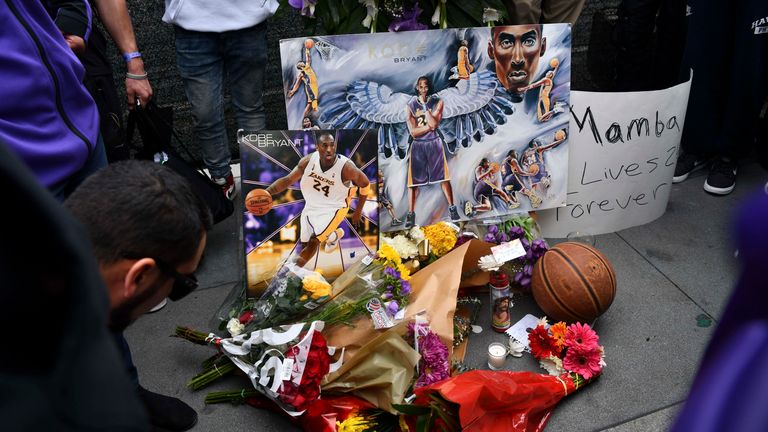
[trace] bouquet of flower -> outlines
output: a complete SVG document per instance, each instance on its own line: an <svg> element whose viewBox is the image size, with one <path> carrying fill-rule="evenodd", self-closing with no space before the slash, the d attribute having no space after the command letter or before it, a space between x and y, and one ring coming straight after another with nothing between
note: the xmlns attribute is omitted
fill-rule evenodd
<svg viewBox="0 0 768 432"><path fill-rule="evenodd" d="M415 226L408 230L395 233L383 233L381 239L382 244L392 247L402 261L403 265L413 273L419 269L432 263L452 250L461 243L460 228L454 224L446 222L440 222L435 224L424 227Z"/></svg>
<svg viewBox="0 0 768 432"><path fill-rule="evenodd" d="M327 325L338 324L353 325L356 318L368 313L373 320L375 328L387 328L392 326L400 313L408 304L411 291L409 270L405 266L395 249L385 243L374 257L366 258L342 274L333 284L333 299L316 310L306 319L324 321Z"/></svg>
<svg viewBox="0 0 768 432"><path fill-rule="evenodd" d="M523 256L504 262L500 262L496 254L487 255L481 258L478 264L483 271L494 271L503 270L521 291L530 292L534 264L548 249L548 245L544 239L540 237L540 231L534 219L529 216L515 215L495 223L491 222L480 224L475 228L481 232L481 237L484 241L501 245L519 241L524 252Z"/></svg>
<svg viewBox="0 0 768 432"><path fill-rule="evenodd" d="M232 308L237 315L232 317L227 324L227 328L233 337L244 332L300 321L309 314L331 298L332 287L319 272L305 269L293 263L286 263L271 280L266 290L259 300L246 299Z"/></svg>
<svg viewBox="0 0 768 432"><path fill-rule="evenodd" d="M531 354L540 362L540 366L553 376L559 376L565 374L571 374L573 380L588 380L599 375L605 365L604 356L604 348L598 344L599 338L595 331L587 324L577 323L567 325L563 322L558 322L548 327L545 317L528 335L528 340Z"/></svg>
<svg viewBox="0 0 768 432"><path fill-rule="evenodd" d="M338 361L332 363L332 357L338 350L328 347L322 332L325 323L323 322L302 323L267 329L256 330L230 338L223 338L182 327L177 328L176 335L195 343L214 346L223 353L233 366L243 371L250 379L254 388L260 393L274 402L284 411L292 416L299 415L314 401L318 399L320 394L320 383L327 374L341 367L342 349Z"/></svg>
<svg viewBox="0 0 768 432"><path fill-rule="evenodd" d="M451 367L448 359L449 353L447 346L443 343L437 334L430 330L427 324L418 319L408 323L407 330L406 340L411 341L416 350L421 356L418 366L419 375L414 384L414 388L426 386L450 377L450 373Z"/></svg>

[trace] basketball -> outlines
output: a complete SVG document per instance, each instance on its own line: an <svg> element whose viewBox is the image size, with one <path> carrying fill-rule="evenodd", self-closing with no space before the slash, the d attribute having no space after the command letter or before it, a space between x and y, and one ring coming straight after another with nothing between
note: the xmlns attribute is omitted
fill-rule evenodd
<svg viewBox="0 0 768 432"><path fill-rule="evenodd" d="M314 44L314 41L311 39L306 39L304 43L305 48L309 49L313 48Z"/></svg>
<svg viewBox="0 0 768 432"><path fill-rule="evenodd" d="M566 137L566 133L564 129L561 129L556 132L554 136L555 140L559 141L565 139Z"/></svg>
<svg viewBox="0 0 768 432"><path fill-rule="evenodd" d="M552 58L554 59L551 59L549 64L551 68L555 68L558 67L559 63L559 60L556 58Z"/></svg>
<svg viewBox="0 0 768 432"><path fill-rule="evenodd" d="M606 311L613 302L616 291L616 278L614 270L606 257L596 249L585 244L573 242L565 242L552 247L535 263L532 280L532 293L535 301L545 314L552 319L571 323L576 321L590 323Z"/></svg>
<svg viewBox="0 0 768 432"><path fill-rule="evenodd" d="M539 173L539 168L538 164L532 164L528 167L528 171L531 175L535 175Z"/></svg>
<svg viewBox="0 0 768 432"><path fill-rule="evenodd" d="M498 163L494 162L490 164L491 173L495 174L495 173L499 172L500 168L500 166Z"/></svg>
<svg viewBox="0 0 768 432"><path fill-rule="evenodd" d="M264 189L253 189L246 195L245 202L245 207L249 212L259 216L266 214L272 208L272 196Z"/></svg>

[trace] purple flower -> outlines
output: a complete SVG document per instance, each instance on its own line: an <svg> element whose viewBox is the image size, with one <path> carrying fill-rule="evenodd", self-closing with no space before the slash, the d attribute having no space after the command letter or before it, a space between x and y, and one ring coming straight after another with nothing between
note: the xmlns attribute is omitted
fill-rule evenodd
<svg viewBox="0 0 768 432"><path fill-rule="evenodd" d="M495 235L499 230L497 226L495 225L490 225L487 230L487 233Z"/></svg>
<svg viewBox="0 0 768 432"><path fill-rule="evenodd" d="M394 291L394 286L390 284L391 285L387 285L385 289L389 292L390 292L390 293Z"/></svg>
<svg viewBox="0 0 768 432"><path fill-rule="evenodd" d="M423 387L450 377L448 358L448 350L446 346L440 339L438 335L429 330L428 333L419 339L419 350L422 357L420 363L420 369L421 373L414 387Z"/></svg>
<svg viewBox="0 0 768 432"><path fill-rule="evenodd" d="M393 298L393 293L389 292L384 292L381 299L388 300Z"/></svg>
<svg viewBox="0 0 768 432"><path fill-rule="evenodd" d="M514 240L515 239L523 238L525 236L525 232L522 228L517 226L514 226L509 229L509 237Z"/></svg>
<svg viewBox="0 0 768 432"><path fill-rule="evenodd" d="M506 233L500 232L496 234L496 240L499 244L502 243L509 241L509 239Z"/></svg>
<svg viewBox="0 0 768 432"><path fill-rule="evenodd" d="M310 17L314 17L314 11L317 0L289 0L289 4L296 9L300 9L301 15Z"/></svg>
<svg viewBox="0 0 768 432"><path fill-rule="evenodd" d="M409 282L407 281L402 281L401 286L401 295L406 296L410 294L411 290L411 286Z"/></svg>
<svg viewBox="0 0 768 432"><path fill-rule="evenodd" d="M489 243L494 243L496 242L496 238L495 235L490 232L485 235L483 240Z"/></svg>
<svg viewBox="0 0 768 432"><path fill-rule="evenodd" d="M418 22L417 20L422 11L417 4L410 10L404 10L401 16L395 18L390 24L388 28L389 32L409 31L416 30L424 30L428 28L427 25Z"/></svg>
<svg viewBox="0 0 768 432"><path fill-rule="evenodd" d="M385 275L395 278L399 278L400 275L398 271L391 267L386 267L384 271Z"/></svg>
<svg viewBox="0 0 768 432"><path fill-rule="evenodd" d="M398 302L394 300L391 300L387 305L387 310L389 314L393 316L398 312L400 308Z"/></svg>

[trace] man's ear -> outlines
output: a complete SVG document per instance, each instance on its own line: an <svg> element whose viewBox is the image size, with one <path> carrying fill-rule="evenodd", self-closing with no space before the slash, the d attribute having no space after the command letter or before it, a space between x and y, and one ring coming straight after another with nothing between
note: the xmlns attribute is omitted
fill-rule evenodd
<svg viewBox="0 0 768 432"><path fill-rule="evenodd" d="M493 39L490 39L488 43L488 55L491 60L495 60L494 53L493 43Z"/></svg>
<svg viewBox="0 0 768 432"><path fill-rule="evenodd" d="M157 268L156 262L151 258L142 258L132 264L126 273L124 280L122 298L128 298L133 297L138 292L140 292L150 279L149 273L153 268Z"/></svg>
<svg viewBox="0 0 768 432"><path fill-rule="evenodd" d="M543 57L545 53L546 49L546 37L542 37L541 44L540 57Z"/></svg>

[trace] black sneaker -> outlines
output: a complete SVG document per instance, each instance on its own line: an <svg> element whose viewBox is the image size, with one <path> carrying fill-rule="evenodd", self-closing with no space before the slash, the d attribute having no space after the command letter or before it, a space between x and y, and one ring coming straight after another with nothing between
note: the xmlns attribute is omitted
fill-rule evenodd
<svg viewBox="0 0 768 432"><path fill-rule="evenodd" d="M456 221L460 220L460 216L457 209L456 205L452 205L448 207L449 211L450 217L452 221Z"/></svg>
<svg viewBox="0 0 768 432"><path fill-rule="evenodd" d="M678 158L672 180L673 183L679 183L687 179L690 173L705 166L706 160L701 158L698 156L688 153L682 152Z"/></svg>
<svg viewBox="0 0 768 432"><path fill-rule="evenodd" d="M737 164L735 161L725 158L720 158L714 162L707 178L704 184L704 190L707 192L718 195L726 195L730 193L734 190L737 171Z"/></svg>
<svg viewBox="0 0 768 432"><path fill-rule="evenodd" d="M194 409L179 399L151 392L139 385L138 392L139 396L147 412L150 424L155 427L163 430L179 432L191 429L197 422L198 416Z"/></svg>
<svg viewBox="0 0 768 432"><path fill-rule="evenodd" d="M415 213L413 212L408 212L406 215L404 228L410 228L414 226L415 224Z"/></svg>

